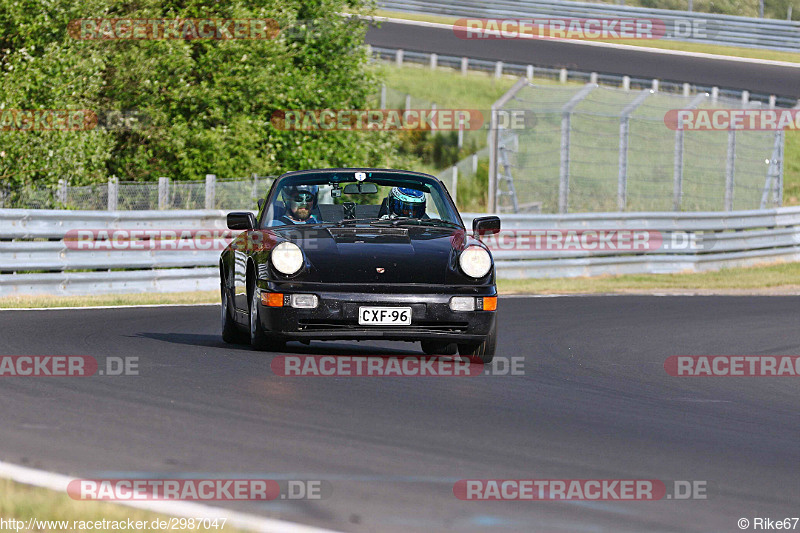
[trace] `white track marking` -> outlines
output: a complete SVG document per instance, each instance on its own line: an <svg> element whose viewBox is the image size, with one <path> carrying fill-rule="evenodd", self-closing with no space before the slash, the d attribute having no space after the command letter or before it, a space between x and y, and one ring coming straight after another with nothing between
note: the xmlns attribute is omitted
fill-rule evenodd
<svg viewBox="0 0 800 533"><path fill-rule="evenodd" d="M189 518L227 519L226 525L257 532L274 533L337 533L333 530L323 529L285 521L237 512L226 509L188 501L111 501L107 503L122 505L174 516ZM0 461L0 477L12 480L16 482L56 491L62 494L66 494L68 485L74 478L63 475L16 465Z"/></svg>

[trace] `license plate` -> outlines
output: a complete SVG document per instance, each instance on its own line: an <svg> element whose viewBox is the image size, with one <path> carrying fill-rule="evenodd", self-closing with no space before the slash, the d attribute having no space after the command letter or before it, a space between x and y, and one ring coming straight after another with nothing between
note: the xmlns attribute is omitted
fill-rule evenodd
<svg viewBox="0 0 800 533"><path fill-rule="evenodd" d="M410 325L412 311L410 307L368 307L364 306L359 308L359 325Z"/></svg>

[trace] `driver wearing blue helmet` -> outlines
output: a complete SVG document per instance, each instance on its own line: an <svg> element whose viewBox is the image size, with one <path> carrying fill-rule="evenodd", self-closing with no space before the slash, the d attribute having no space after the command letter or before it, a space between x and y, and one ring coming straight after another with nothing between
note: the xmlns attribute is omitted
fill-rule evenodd
<svg viewBox="0 0 800 533"><path fill-rule="evenodd" d="M426 207L426 199L423 192L415 189L397 187L393 187L390 192L387 198L387 208L388 214L381 218L416 218L420 219L425 217Z"/></svg>
<svg viewBox="0 0 800 533"><path fill-rule="evenodd" d="M317 206L317 195L320 187L314 185L296 185L284 187L281 194L286 210L285 214L277 219L285 224L299 224L314 223L318 222L312 213L313 209Z"/></svg>

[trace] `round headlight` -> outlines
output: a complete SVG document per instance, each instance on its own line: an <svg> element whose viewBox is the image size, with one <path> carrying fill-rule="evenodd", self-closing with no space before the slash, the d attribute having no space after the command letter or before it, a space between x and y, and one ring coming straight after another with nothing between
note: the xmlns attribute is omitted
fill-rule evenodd
<svg viewBox="0 0 800 533"><path fill-rule="evenodd" d="M488 274L492 266L492 262L490 254L482 247L473 245L466 248L461 254L459 258L459 263L463 272L469 276L475 278L481 278Z"/></svg>
<svg viewBox="0 0 800 533"><path fill-rule="evenodd" d="M300 248L292 242L282 242L272 250L270 258L273 265L276 270L286 275L294 274L302 268L304 261L303 254Z"/></svg>

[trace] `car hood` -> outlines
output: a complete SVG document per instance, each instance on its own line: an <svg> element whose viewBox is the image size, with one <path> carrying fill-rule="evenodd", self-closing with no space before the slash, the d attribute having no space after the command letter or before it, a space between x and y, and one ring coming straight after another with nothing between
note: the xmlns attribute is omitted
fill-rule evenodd
<svg viewBox="0 0 800 533"><path fill-rule="evenodd" d="M303 281L334 283L429 283L436 284L469 282L457 269L457 255L468 243L464 229L417 226L389 227L369 226L365 227L339 227L317 228L311 231L304 231L294 228L290 239L303 250L306 260L306 270L301 276Z"/></svg>

